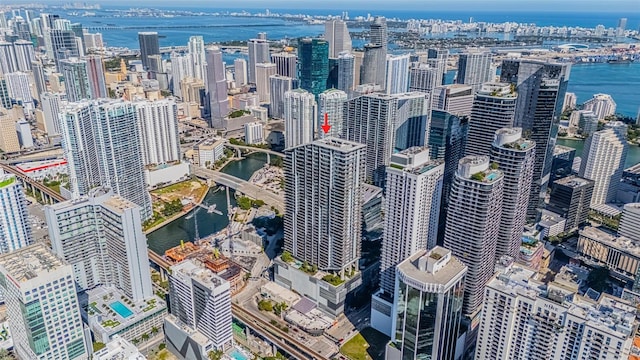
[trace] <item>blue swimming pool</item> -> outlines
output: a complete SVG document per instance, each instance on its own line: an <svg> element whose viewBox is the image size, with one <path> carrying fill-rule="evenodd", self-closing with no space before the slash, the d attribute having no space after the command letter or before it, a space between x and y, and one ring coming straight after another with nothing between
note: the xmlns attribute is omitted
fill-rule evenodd
<svg viewBox="0 0 640 360"><path fill-rule="evenodd" d="M235 360L247 360L250 359L243 354L243 353L236 349L234 349L228 354Z"/></svg>
<svg viewBox="0 0 640 360"><path fill-rule="evenodd" d="M116 301L116 302L110 304L109 306L119 315L123 318L127 318L133 315L134 313L120 301Z"/></svg>

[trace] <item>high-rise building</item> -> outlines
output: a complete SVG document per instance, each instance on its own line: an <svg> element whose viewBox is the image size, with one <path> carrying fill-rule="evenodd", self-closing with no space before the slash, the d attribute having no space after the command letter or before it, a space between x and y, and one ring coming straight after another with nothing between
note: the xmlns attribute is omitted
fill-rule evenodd
<svg viewBox="0 0 640 360"><path fill-rule="evenodd" d="M143 161L144 165L159 164L163 164L181 160L177 116L177 107L173 98L153 101L139 101L134 103L137 113L137 125L140 129Z"/></svg>
<svg viewBox="0 0 640 360"><path fill-rule="evenodd" d="M60 127L59 117L61 106L62 99L60 93L47 93L41 93L41 105L43 113L44 121L44 131L50 136L57 135L61 134Z"/></svg>
<svg viewBox="0 0 640 360"><path fill-rule="evenodd" d="M384 87L385 83L386 65L386 48L378 44L366 44L364 47L364 55L361 68L360 66L360 84L375 84Z"/></svg>
<svg viewBox="0 0 640 360"><path fill-rule="evenodd" d="M17 71L16 56L14 47L12 43L3 40L0 44L0 73L6 74L11 73Z"/></svg>
<svg viewBox="0 0 640 360"><path fill-rule="evenodd" d="M269 85L270 89L269 94L270 99L269 102L269 109L271 113L271 117L282 119L285 113L284 100L286 92L297 88L297 82L295 79L276 74L269 77Z"/></svg>
<svg viewBox="0 0 640 360"><path fill-rule="evenodd" d="M34 144L32 135L31 130L31 126L29 122L24 119L20 119L15 123L15 128L17 132L20 145L22 149L33 148Z"/></svg>
<svg viewBox="0 0 640 360"><path fill-rule="evenodd" d="M355 83L355 77L354 79L355 71L355 57L349 52L342 52L338 54L337 64L338 68L338 72L337 89L341 90L345 92L350 92L354 89Z"/></svg>
<svg viewBox="0 0 640 360"><path fill-rule="evenodd" d="M39 61L33 61L32 64L32 73L34 78L36 93L41 101L40 95L47 91L46 81L45 80L43 64ZM1 95L0 93L0 106L2 106L2 102ZM2 82L2 79L0 79L0 82ZM1 88L1 83L0 86ZM1 89L0 92L1 94Z"/></svg>
<svg viewBox="0 0 640 360"><path fill-rule="evenodd" d="M554 149L554 153L551 174L551 182L571 175L573 171L572 168L575 157L576 149L569 147L560 145L556 145Z"/></svg>
<svg viewBox="0 0 640 360"><path fill-rule="evenodd" d="M418 91L430 94L432 94L436 86L441 86L438 84L436 84L437 74L437 70L426 63L418 62L414 62L411 66L409 74L409 91Z"/></svg>
<svg viewBox="0 0 640 360"><path fill-rule="evenodd" d="M23 108L25 116L30 116L30 112L35 109L35 104L32 96L33 92L31 88L33 84L31 83L29 74L24 72L13 72L15 73L4 74L7 86L8 94L14 103L21 105Z"/></svg>
<svg viewBox="0 0 640 360"><path fill-rule="evenodd" d="M453 255L459 258L468 268L464 297L463 314L472 319L481 308L484 294L484 286L493 275L495 260L495 254L501 219L503 190L503 173L499 170L490 169L489 156L468 156L461 159L451 187L447 212L444 240L444 247L451 250Z"/></svg>
<svg viewBox="0 0 640 360"><path fill-rule="evenodd" d="M427 50L427 63L433 68L437 69L436 86L440 86L445 84L445 78L447 71L447 66L449 54L449 49L436 49L432 48Z"/></svg>
<svg viewBox="0 0 640 360"><path fill-rule="evenodd" d="M315 265L320 270L338 273L342 276L348 271L357 270L360 256L361 230L362 188L365 172L365 145L334 138L326 138L287 149L285 159L285 204L287 216L284 223L285 235L284 246L294 257L311 265Z"/></svg>
<svg viewBox="0 0 640 360"><path fill-rule="evenodd" d="M579 176L594 181L594 187L591 202L591 206L613 202L615 199L618 186L621 179L628 149L628 144L625 137L613 128L609 127L605 129L594 133L585 142Z"/></svg>
<svg viewBox="0 0 640 360"><path fill-rule="evenodd" d="M206 64L205 47L204 40L202 36L190 36L188 44L188 52L189 58L191 62L191 69L189 72L192 76L198 79L205 80L206 78L206 70L205 68Z"/></svg>
<svg viewBox="0 0 640 360"><path fill-rule="evenodd" d="M390 165L387 169L386 192L384 204L384 232L382 246L380 270L380 289L372 298L371 326L390 336L395 330L390 326L393 318L392 308L395 291L396 273L396 266L416 252L434 248L436 244L444 170L444 162L430 160L428 148L414 147L392 155Z"/></svg>
<svg viewBox="0 0 640 360"><path fill-rule="evenodd" d="M592 111L597 117L599 121L603 121L609 116L614 115L616 112L617 104L610 95L606 94L599 93L594 95L591 99L587 100L583 105L583 110Z"/></svg>
<svg viewBox="0 0 640 360"><path fill-rule="evenodd" d="M306 144L313 142L316 132L316 126L317 106L314 95L304 89L296 89L289 91L284 94L284 111L285 133L285 148L291 148Z"/></svg>
<svg viewBox="0 0 640 360"><path fill-rule="evenodd" d="M471 86L462 84L451 84L449 85L438 86L433 89L431 106L433 110L438 110L445 111L460 117L466 116L470 116L473 107L474 97L473 89Z"/></svg>
<svg viewBox="0 0 640 360"><path fill-rule="evenodd" d="M627 24L627 18L620 18L617 25L616 32L616 36L620 37L624 36L625 31Z"/></svg>
<svg viewBox="0 0 640 360"><path fill-rule="evenodd" d="M457 77L457 83L464 84L472 86L474 92L478 91L485 82L493 82L495 77L495 72L492 66L492 56L491 52L467 52L459 55Z"/></svg>
<svg viewBox="0 0 640 360"><path fill-rule="evenodd" d="M496 249L496 260L505 255L510 256L514 261L518 257L526 220L526 210L529 199L534 168L535 142L522 138L522 130L518 128L503 128L495 131L495 139L492 145L491 154L491 159L503 173L503 195L501 220Z"/></svg>
<svg viewBox="0 0 640 360"><path fill-rule="evenodd" d="M325 21L325 34L324 38L329 42L329 58L337 58L341 52L346 51L350 52L352 49L352 41L346 24L343 20L337 19Z"/></svg>
<svg viewBox="0 0 640 360"><path fill-rule="evenodd" d="M307 38L299 41L298 50L300 88L309 91L316 97L321 93L327 89L327 81L329 74L329 58L328 53L329 45L327 41L322 39L313 39Z"/></svg>
<svg viewBox="0 0 640 360"><path fill-rule="evenodd" d="M73 278L74 274L71 266L57 257L42 244L37 244L0 256L0 286L4 294L7 318L10 326L14 350L20 359L46 360L50 359L71 360L84 360L89 359L90 340L84 330L75 284Z"/></svg>
<svg viewBox="0 0 640 360"><path fill-rule="evenodd" d="M107 90L105 77L104 64L101 56L97 55L88 55L83 58L87 64L87 75L89 82L91 97L92 99L105 98L109 97Z"/></svg>
<svg viewBox="0 0 640 360"><path fill-rule="evenodd" d="M32 231L28 217L27 202L21 183L16 179L14 175L4 174L0 173L0 253L5 253L17 250L33 243Z"/></svg>
<svg viewBox="0 0 640 360"><path fill-rule="evenodd" d="M196 330L209 341L212 346L210 350L226 350L231 348L233 341L230 283L204 267L198 265L192 260L186 260L171 267L171 274L169 278L169 295L171 303L171 313L177 321L169 321L170 328L165 328L169 340L174 340L171 332L178 330L174 324L184 324L192 330ZM189 355L181 352L186 349L176 348L176 341L168 341L170 350L184 356ZM197 358L206 358L206 354Z"/></svg>
<svg viewBox="0 0 640 360"><path fill-rule="evenodd" d="M260 103L266 103L270 101L270 77L276 74L276 65L272 63L260 63L256 64L255 71L255 77L256 91L259 97Z"/></svg>
<svg viewBox="0 0 640 360"><path fill-rule="evenodd" d="M436 247L428 251L420 250L402 262L397 267L396 294L394 303L393 334L391 342L387 347L387 359L428 359L451 360L455 359L456 345L462 317L462 303L467 267L446 248Z"/></svg>
<svg viewBox="0 0 640 360"><path fill-rule="evenodd" d="M247 64L246 60L240 58L234 59L234 78L236 82L236 86L242 86L248 84Z"/></svg>
<svg viewBox="0 0 640 360"><path fill-rule="evenodd" d="M48 34L47 48L47 52L50 58L54 59L56 65L56 69L60 72L59 60L75 57L79 57L83 55L80 49L79 49L75 34L71 29L56 29L47 30Z"/></svg>
<svg viewBox="0 0 640 360"><path fill-rule="evenodd" d="M491 150L495 132L500 129L513 126L514 118L516 109L517 95L509 83L485 83L477 93L476 93L469 121L469 134L466 146L466 155L483 155L488 154Z"/></svg>
<svg viewBox="0 0 640 360"><path fill-rule="evenodd" d="M45 207L45 211L53 252L72 265L76 283L80 290L87 290L99 285L110 285L116 287L135 302L150 298L153 294L146 241L146 237L142 231L141 208L129 201L113 194L110 189L103 187L93 188L86 196Z"/></svg>
<svg viewBox="0 0 640 360"><path fill-rule="evenodd" d="M551 211L563 217L566 221L564 231L570 231L574 230L587 221L590 209L591 199L594 187L594 181L574 176L569 176L557 180L552 183L551 193L547 210Z"/></svg>
<svg viewBox="0 0 640 360"><path fill-rule="evenodd" d="M33 44L31 41L22 40L18 40L13 43L16 59L16 71L31 71L32 67L32 63L35 59L35 56Z"/></svg>
<svg viewBox="0 0 640 360"><path fill-rule="evenodd" d="M384 85L387 94L395 94L408 92L409 84L410 54L404 54L402 55L387 55L386 62L386 80Z"/></svg>
<svg viewBox="0 0 640 360"><path fill-rule="evenodd" d="M208 101L207 105L209 109L210 122L210 126L216 128L222 128L222 120L229 112L229 103L227 91L226 72L224 64L222 60L222 55L221 50L217 47L210 47L205 50L206 62L206 85L205 87Z"/></svg>
<svg viewBox="0 0 640 360"><path fill-rule="evenodd" d="M544 199L549 182L554 148L556 141L563 100L568 83L570 71L570 64L545 62L534 60L516 60L503 60L500 81L515 84L518 95L514 126L522 128L525 136L536 143L536 160L530 200L528 207L527 216L528 221L536 220L539 214L539 210L544 204Z"/></svg>
<svg viewBox="0 0 640 360"><path fill-rule="evenodd" d="M624 359L628 358L634 337L633 333L635 314L635 307L626 301L604 293L597 301L581 296L577 292L578 284L570 280L574 275L570 273L557 275L555 280L546 284L540 282L537 272L527 268L514 265L498 272L488 283L480 323L475 356L475 360L494 359L584 359L605 360Z"/></svg>
<svg viewBox="0 0 640 360"><path fill-rule="evenodd" d="M575 124L577 121L578 133L581 135L587 137L597 131L599 123L598 116L590 110L577 110L571 113L571 117L570 124Z"/></svg>
<svg viewBox="0 0 640 360"><path fill-rule="evenodd" d="M286 52L279 52L271 55L271 62L276 65L276 73L280 75L293 78L297 78L298 75L297 70L297 56L294 54Z"/></svg>
<svg viewBox="0 0 640 360"><path fill-rule="evenodd" d="M385 50L385 54L386 56L386 51L388 44L388 32L387 25L385 17L376 17L370 25L370 31L369 44L374 44L382 46Z"/></svg>
<svg viewBox="0 0 640 360"><path fill-rule="evenodd" d="M570 92L566 92L565 94L563 106L562 112L572 109L575 109L577 104L577 97L575 93Z"/></svg>
<svg viewBox="0 0 640 360"><path fill-rule="evenodd" d="M373 93L360 96L347 101L345 111L346 116L343 131L343 138L366 145L366 180L381 188L385 180L385 169L389 164L389 160L395 146L395 129L398 105L398 97L377 93Z"/></svg>
<svg viewBox="0 0 640 360"><path fill-rule="evenodd" d="M182 99L184 95L183 95L182 91L181 86L182 81L188 78L193 78L193 68L192 59L190 55L180 55L174 51L170 56L171 70L172 78L171 87L173 95L174 95Z"/></svg>
<svg viewBox="0 0 640 360"><path fill-rule="evenodd" d="M140 54L143 65L145 69L149 68L149 61L148 57L151 55L160 55L159 41L159 37L157 32L139 32L138 37L140 49Z"/></svg>
<svg viewBox="0 0 640 360"><path fill-rule="evenodd" d="M20 151L20 145L16 130L16 122L15 117L11 115L10 110L0 110L0 149L5 153L12 153Z"/></svg>
<svg viewBox="0 0 640 360"><path fill-rule="evenodd" d="M257 122L252 122L244 124L245 136L245 143L249 145L255 144L259 144L264 143L265 140L263 124L262 122L256 121Z"/></svg>
<svg viewBox="0 0 640 360"><path fill-rule="evenodd" d="M95 101L85 101L69 104L61 110L61 125L64 153L68 163L72 193L76 196L88 194L90 189L101 185L110 187L115 193L140 206L143 220L152 216L151 200L145 183L141 150L141 136L139 128L135 125L137 121L136 107L133 103L117 100L102 99Z"/></svg>
<svg viewBox="0 0 640 360"><path fill-rule="evenodd" d="M419 92L409 92L406 93L391 95L397 99L397 108L395 126L394 144L395 150L400 151L417 146L421 147L428 145L429 123L430 115L429 102L429 98L427 94Z"/></svg>
<svg viewBox="0 0 640 360"><path fill-rule="evenodd" d="M68 101L75 102L88 99L93 99L87 71L87 62L77 58L61 59L60 62L60 70L64 77L65 90Z"/></svg>
<svg viewBox="0 0 640 360"><path fill-rule="evenodd" d="M247 42L248 50L248 82L255 84L256 80L256 65L260 63L270 63L269 48L269 42L265 39L251 39Z"/></svg>
<svg viewBox="0 0 640 360"><path fill-rule="evenodd" d="M625 237L634 241L640 241L640 203L629 203L624 205L622 215L618 232L619 235Z"/></svg>
<svg viewBox="0 0 640 360"><path fill-rule="evenodd" d="M346 92L335 89L329 89L319 95L317 121L318 119L318 134L320 138L327 137L342 137L343 133L344 119L344 110L348 96ZM329 131L325 134L321 127L324 123L325 116L327 117L328 123L331 127Z"/></svg>

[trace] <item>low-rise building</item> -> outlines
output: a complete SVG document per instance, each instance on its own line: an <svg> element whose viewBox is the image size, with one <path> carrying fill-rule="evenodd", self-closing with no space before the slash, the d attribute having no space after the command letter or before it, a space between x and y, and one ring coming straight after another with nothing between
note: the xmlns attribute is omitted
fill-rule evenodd
<svg viewBox="0 0 640 360"><path fill-rule="evenodd" d="M105 344L105 347L93 353L92 358L94 360L146 360L147 358L131 343L118 335L114 335L111 341Z"/></svg>
<svg viewBox="0 0 640 360"><path fill-rule="evenodd" d="M206 139L200 142L193 147L194 152L193 155L193 162L195 166L204 167L208 167L212 165L217 161L221 159L224 155L224 145L226 141L221 138L214 138L212 139Z"/></svg>

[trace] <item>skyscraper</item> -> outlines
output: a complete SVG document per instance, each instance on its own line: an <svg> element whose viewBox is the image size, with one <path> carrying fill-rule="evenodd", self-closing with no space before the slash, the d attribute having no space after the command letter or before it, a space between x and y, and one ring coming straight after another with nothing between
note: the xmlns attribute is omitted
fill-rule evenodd
<svg viewBox="0 0 640 360"><path fill-rule="evenodd" d="M496 248L501 219L503 190L503 175L501 171L490 169L488 156L468 156L461 159L451 187L444 238L444 247L451 250L453 255L459 258L468 268L464 298L463 315L472 318L476 315L482 304L485 283L492 277L494 269Z"/></svg>
<svg viewBox="0 0 640 360"><path fill-rule="evenodd" d="M341 52L338 56L337 62L338 70L338 76L337 89L341 90L348 93L354 89L355 81L354 74L355 76L355 58L351 53L347 52Z"/></svg>
<svg viewBox="0 0 640 360"><path fill-rule="evenodd" d="M405 54L403 55L387 55L386 62L386 78L384 86L387 94L395 94L408 92L409 84L410 54Z"/></svg>
<svg viewBox="0 0 640 360"><path fill-rule="evenodd" d="M0 72L4 74L11 73L17 71L16 57L15 50L12 43L3 40L0 44Z"/></svg>
<svg viewBox="0 0 640 360"><path fill-rule="evenodd" d="M549 181L554 149L564 97L568 83L570 71L570 65L565 63L553 63L534 60L503 60L500 81L515 84L518 95L514 126L523 128L523 134L536 143L536 160L531 195L528 207L527 216L528 221L536 220L545 197Z"/></svg>
<svg viewBox="0 0 640 360"><path fill-rule="evenodd" d="M45 207L45 211L53 252L73 266L73 274L79 290L87 290L99 285L110 285L116 287L135 302L149 298L153 296L146 241L146 237L142 231L141 208L129 201L113 194L110 189L103 187L93 188L86 196Z"/></svg>
<svg viewBox="0 0 640 360"><path fill-rule="evenodd" d="M178 97L182 99L183 97L181 86L182 81L188 78L193 78L193 68L192 59L190 55L180 55L176 52L173 52L170 57L172 80L171 86L173 94Z"/></svg>
<svg viewBox="0 0 640 360"><path fill-rule="evenodd" d="M91 342L86 337L81 317L79 304L73 277L73 269L69 264L61 260L42 244L37 244L0 256L0 285L4 294L7 318L9 323L15 352L22 359L45 360L51 359L70 360L89 360L89 351L87 346Z"/></svg>
<svg viewBox="0 0 640 360"><path fill-rule="evenodd" d="M620 224L618 231L618 234L634 241L640 241L640 203L629 203L624 205L621 219Z"/></svg>
<svg viewBox="0 0 640 360"><path fill-rule="evenodd" d="M517 95L509 83L485 83L477 93L476 93L469 121L469 134L466 146L466 155L485 155L490 152L496 131L502 128L513 126L514 118L516 109Z"/></svg>
<svg viewBox="0 0 640 360"><path fill-rule="evenodd" d="M386 17L376 17L370 25L370 31L369 44L374 44L382 46L385 50L385 54L386 56L386 51L388 44L388 33L386 21Z"/></svg>
<svg viewBox="0 0 640 360"><path fill-rule="evenodd" d="M459 55L457 77L457 83L462 84L471 85L474 91L474 92L479 90L485 82L490 82L494 81L495 74L492 65L492 56L491 52L467 52Z"/></svg>
<svg viewBox="0 0 640 360"><path fill-rule="evenodd" d="M11 153L20 151L20 146L17 134L16 130L15 132L16 122L15 117L8 112L10 111L5 109L0 111L0 148L3 152L7 153Z"/></svg>
<svg viewBox="0 0 640 360"><path fill-rule="evenodd" d="M17 250L33 243L32 233L30 223L28 218L27 203L22 185L17 180L14 175L4 174L0 170L0 253L5 253Z"/></svg>
<svg viewBox="0 0 640 360"><path fill-rule="evenodd" d="M611 360L628 358L634 337L632 331L635 315L635 307L626 301L605 293L596 301L577 295L578 284L570 279L574 274L558 274L555 281L541 284L537 273L531 269L514 265L501 271L488 282L479 328L475 356L475 360L496 359L584 359Z"/></svg>
<svg viewBox="0 0 640 360"><path fill-rule="evenodd" d="M433 91L431 98L432 99L431 103L432 109L445 111L460 117L465 117L470 116L473 107L474 93L471 86L462 84L450 84L448 85L437 86Z"/></svg>
<svg viewBox="0 0 640 360"><path fill-rule="evenodd" d="M594 187L594 181L574 176L570 176L556 180L552 183L552 187L549 202L547 209L558 214L567 220L564 231L572 231L587 221Z"/></svg>
<svg viewBox="0 0 640 360"><path fill-rule="evenodd" d="M284 111L285 133L285 148L291 148L306 144L313 142L316 132L316 122L317 106L314 95L304 89L295 89L284 93Z"/></svg>
<svg viewBox="0 0 640 360"><path fill-rule="evenodd" d="M87 73L87 62L76 58L65 59L60 60L60 68L65 80L65 91L69 102L75 102L87 99L92 99L91 86L90 88L89 79Z"/></svg>
<svg viewBox="0 0 640 360"><path fill-rule="evenodd" d="M348 271L357 269L360 256L362 188L365 172L365 145L334 138L326 138L287 149L285 159L285 204L287 216L284 223L285 235L284 248L296 258L316 266L320 270L338 273L342 276Z"/></svg>
<svg viewBox="0 0 640 360"><path fill-rule="evenodd" d="M580 167L579 176L594 181L594 187L591 202L591 206L613 202L615 199L618 186L621 179L628 149L628 144L624 135L614 129L615 125L594 133L586 140L583 152L583 159Z"/></svg>
<svg viewBox="0 0 640 360"><path fill-rule="evenodd" d="M61 127L63 138L63 146L69 169L71 189L75 196L88 194L90 189L101 185L110 187L115 193L140 206L143 221L152 216L151 200L145 183L141 150L141 133L136 125L137 118L134 103L117 100L103 100L85 101L69 104L61 111Z"/></svg>
<svg viewBox="0 0 640 360"><path fill-rule="evenodd" d="M193 260L187 260L171 267L171 274L169 278L169 295L172 306L171 313L177 321L170 319L165 320L165 328L168 324L169 348L175 353L187 356L186 349L178 345L171 335L175 332L179 332L179 325L183 324L203 335L211 344L212 350L228 350L232 345L233 340L230 284L206 268L198 266ZM204 358L207 354L199 354Z"/></svg>
<svg viewBox="0 0 640 360"><path fill-rule="evenodd" d="M518 256L526 221L526 211L531 189L534 168L535 142L522 138L522 130L518 128L503 128L496 131L491 151L491 159L503 173L503 195L501 220L496 249L496 261L505 254L515 260Z"/></svg>
<svg viewBox="0 0 640 360"><path fill-rule="evenodd" d="M328 51L329 45L327 41L322 39L313 39L307 38L299 41L298 53L299 65L299 72L300 88L309 91L316 97L321 93L327 89L327 81L329 73L329 60Z"/></svg>
<svg viewBox="0 0 640 360"><path fill-rule="evenodd" d="M624 36L624 34L627 24L627 18L620 18L617 25L616 32L616 36L620 37Z"/></svg>
<svg viewBox="0 0 640 360"><path fill-rule="evenodd" d="M32 63L35 59L35 56L33 44L31 41L22 40L18 40L13 43L16 59L16 71L31 71L32 67Z"/></svg>
<svg viewBox="0 0 640 360"><path fill-rule="evenodd" d="M139 32L138 37L140 49L140 54L143 65L146 70L149 66L149 61L148 56L153 55L160 55L159 42L159 37L157 32Z"/></svg>
<svg viewBox="0 0 640 360"><path fill-rule="evenodd" d="M32 73L34 78L36 93L41 101L40 95L47 91L46 83L44 75L44 69L42 63L39 61L34 61L32 64ZM0 100L0 106L2 106L1 98ZM0 94L0 98L3 97ZM2 80L0 78L0 83Z"/></svg>
<svg viewBox="0 0 640 360"><path fill-rule="evenodd" d="M427 63L433 68L437 69L436 80L436 86L445 85L445 78L447 70L447 65L449 54L449 49L436 49L432 48L427 50Z"/></svg>
<svg viewBox="0 0 640 360"><path fill-rule="evenodd" d="M242 86L247 84L248 82L247 63L244 59L240 58L238 58L234 60L234 73L235 77L234 78L236 82L236 86Z"/></svg>
<svg viewBox="0 0 640 360"><path fill-rule="evenodd" d="M297 88L297 81L291 78L276 74L269 77L269 85L270 89L269 94L269 109L271 113L271 117L282 119L285 113L284 101L286 92Z"/></svg>
<svg viewBox="0 0 640 360"><path fill-rule="evenodd" d="M435 87L440 85L435 83L438 78L438 74L437 70L426 63L418 62L414 62L411 66L409 74L409 91L418 91L430 94L432 94Z"/></svg>
<svg viewBox="0 0 640 360"><path fill-rule="evenodd" d="M134 103L137 113L137 125L140 129L143 161L144 165L159 164L163 164L181 160L177 116L177 107L175 101L171 99L164 99L153 101L138 101Z"/></svg>
<svg viewBox="0 0 640 360"><path fill-rule="evenodd" d="M269 50L269 42L265 39L251 39L247 42L248 50L248 79L249 83L255 84L256 80L256 64L263 63L270 63Z"/></svg>
<svg viewBox="0 0 640 360"><path fill-rule="evenodd" d="M89 82L91 97L92 99L105 98L109 97L108 95L104 71L104 64L101 56L97 55L88 55L83 58L87 64L87 75Z"/></svg>
<svg viewBox="0 0 640 360"><path fill-rule="evenodd" d="M206 71L205 67L206 65L205 46L204 41L202 36L190 36L188 44L188 55L191 62L191 68L190 75L198 79L205 80L206 75Z"/></svg>
<svg viewBox="0 0 640 360"><path fill-rule="evenodd" d="M360 84L375 84L384 87L385 83L386 65L386 48L377 44L366 44L364 47L364 55L362 65L360 68Z"/></svg>
<svg viewBox="0 0 640 360"><path fill-rule="evenodd" d="M583 110L592 111L597 117L599 121L602 121L609 116L614 115L616 112L617 104L609 94L604 94L600 93L594 95L591 99L587 100L583 105Z"/></svg>
<svg viewBox="0 0 640 360"><path fill-rule="evenodd" d="M21 105L24 109L24 115L28 117L31 111L35 109L35 104L33 100L31 87L32 85L29 74L22 72L13 72L15 73L3 74L6 82L9 97L13 100L13 102Z"/></svg>
<svg viewBox="0 0 640 360"><path fill-rule="evenodd" d="M395 128L398 105L398 97L377 93L373 93L360 96L347 101L345 111L346 116L343 131L343 137L348 140L366 145L366 180L382 188L385 180L385 169L388 165L395 145Z"/></svg>
<svg viewBox="0 0 640 360"><path fill-rule="evenodd" d="M57 93L51 93L47 92L41 94L41 105L43 113L44 121L44 129L48 136L60 135L61 134L59 118L58 117L60 113L62 99L61 98L61 94Z"/></svg>
<svg viewBox="0 0 640 360"><path fill-rule="evenodd" d="M446 248L436 247L428 251L422 250L415 253L397 266L397 291L394 303L393 334L391 342L387 347L387 358L408 359L428 359L451 360L455 358L456 346L462 315L462 301L467 267Z"/></svg>
<svg viewBox="0 0 640 360"><path fill-rule="evenodd" d="M571 117L570 124L573 125L576 123L576 117L577 119L577 125L579 134L585 137L589 136L598 130L599 121L597 115L591 111L587 110L577 110L572 112Z"/></svg>
<svg viewBox="0 0 640 360"><path fill-rule="evenodd" d="M76 40L75 34L72 30L60 29L52 29L48 31L48 55L53 58L56 64L56 69L60 70L59 60L75 57L79 57L83 55L78 47L78 43Z"/></svg>
<svg viewBox="0 0 640 360"><path fill-rule="evenodd" d="M329 43L329 58L337 58L340 53L344 51L350 52L352 49L352 43L346 23L343 20L337 19L325 21L325 38Z"/></svg>
<svg viewBox="0 0 640 360"><path fill-rule="evenodd" d="M430 160L428 148L414 147L392 155L390 165L387 169L386 194L384 205L384 232L382 246L380 273L380 290L372 298L372 326L383 333L392 334L394 329L390 327L393 316L392 311L385 311L381 309L391 310L395 293L396 271L396 266L416 252L431 249L436 245L444 168L444 162Z"/></svg>
<svg viewBox="0 0 640 360"><path fill-rule="evenodd" d="M222 58L222 53L218 47L210 47L205 50L206 62L206 89L210 118L210 126L217 128L222 128L222 120L229 112L229 105L226 80L226 72Z"/></svg>
<svg viewBox="0 0 640 360"><path fill-rule="evenodd" d="M276 73L280 75L289 77L293 78L297 78L298 75L297 70L297 56L294 54L286 52L279 52L271 55L271 62L275 64L276 68Z"/></svg>
<svg viewBox="0 0 640 360"><path fill-rule="evenodd" d="M344 110L348 96L346 92L335 89L329 89L319 95L318 110L317 120L318 120L317 130L320 138L329 137L342 137L344 122ZM324 123L325 114L326 114L331 129L325 134L321 127Z"/></svg>
<svg viewBox="0 0 640 360"><path fill-rule="evenodd" d="M276 65L272 63L260 63L256 64L255 71L256 77L255 81L256 87L256 92L258 95L261 103L266 103L270 101L270 77L276 74Z"/></svg>

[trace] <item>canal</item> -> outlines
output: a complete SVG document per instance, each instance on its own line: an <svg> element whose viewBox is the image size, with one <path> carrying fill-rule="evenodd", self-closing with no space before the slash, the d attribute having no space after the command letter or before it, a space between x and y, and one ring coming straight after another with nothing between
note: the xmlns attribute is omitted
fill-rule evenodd
<svg viewBox="0 0 640 360"><path fill-rule="evenodd" d="M634 145L630 145L628 150L626 162L624 167L625 169L634 165L640 162L640 146ZM583 151L585 141L583 140L563 139L558 139L556 144L571 147L576 149L576 157L581 156Z"/></svg>
<svg viewBox="0 0 640 360"><path fill-rule="evenodd" d="M193 241L196 236L196 222L199 237L203 238L224 229L228 224L228 214L226 202L226 191L221 186L210 189L203 202L204 206L216 205L216 209L222 212L223 216L213 213L208 213L204 208L198 208L187 215L180 218L147 235L148 241L148 247L155 252L161 255L168 249L179 245L181 240L188 241ZM267 156L263 153L253 153L248 155L242 160L232 162L225 166L221 171L245 180L248 180L255 171L263 167L266 162ZM234 195L234 191L230 189L230 201L232 206L236 205Z"/></svg>

